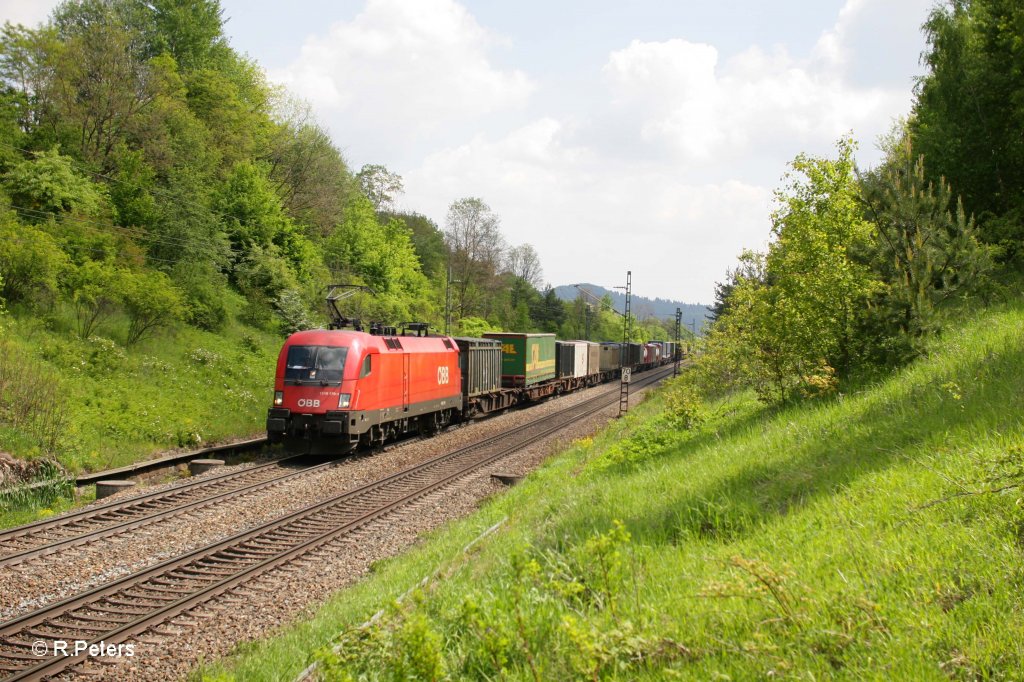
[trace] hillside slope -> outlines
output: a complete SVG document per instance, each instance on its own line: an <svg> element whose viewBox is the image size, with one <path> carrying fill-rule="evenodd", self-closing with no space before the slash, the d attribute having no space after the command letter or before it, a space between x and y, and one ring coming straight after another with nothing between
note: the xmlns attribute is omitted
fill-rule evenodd
<svg viewBox="0 0 1024 682"><path fill-rule="evenodd" d="M66 318L53 314L41 319L25 315L0 317L0 449L22 458L52 456L71 472L98 470L132 463L156 452L261 433L273 384L274 366L281 341L279 336L234 323L216 334L186 327L127 349L103 335L83 340L68 332Z"/></svg>
<svg viewBox="0 0 1024 682"><path fill-rule="evenodd" d="M367 580L323 608L315 618L268 643L246 646L239 658L212 674L249 679L287 678L308 664L312 651L340 634L341 654L320 654L330 673L377 679L420 677L542 679L749 679L766 677L872 679L1019 679L1024 669L1024 539L1024 304L985 314L935 343L927 356L890 379L857 393L779 410L766 410L747 395L708 406L703 423L689 432L676 428L680 393L665 389L592 441L581 442L473 517L437 534L415 552L386 563ZM393 607L388 603L439 567L444 577ZM483 529L506 517L505 525L464 554L460 549ZM354 627L384 606L387 613L369 629Z"/></svg>

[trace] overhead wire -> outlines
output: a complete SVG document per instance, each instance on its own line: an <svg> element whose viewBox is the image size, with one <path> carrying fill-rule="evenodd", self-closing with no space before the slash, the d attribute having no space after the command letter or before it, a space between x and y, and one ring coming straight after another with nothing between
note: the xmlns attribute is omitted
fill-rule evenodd
<svg viewBox="0 0 1024 682"><path fill-rule="evenodd" d="M101 225L92 222L101 229L109 228L122 231L128 234L134 234L143 239L172 248L176 246L192 246L201 244L215 248L219 245L212 240L201 238L188 240L165 235L158 237L147 231L134 231L130 228L113 224ZM191 206L203 212L227 221L235 217L220 212L196 202L172 194L158 187L147 188L147 191L164 197L171 201ZM138 185L115 178L94 170L70 157L66 157L71 165L91 175L135 189L139 189ZM0 145L17 152L27 155L33 155L41 153L16 146L0 140ZM146 255L152 260L166 262L180 262L181 259L174 261L169 261ZM11 207L15 210L22 210L31 211L36 210L25 207ZM241 254L239 250L231 248L231 254ZM86 222L79 218L69 218L81 222ZM59 214L51 213L55 218Z"/></svg>
<svg viewBox="0 0 1024 682"><path fill-rule="evenodd" d="M181 258L173 259L163 258L146 253L146 258L150 261L174 264L187 260L190 256L189 251L194 255L198 252L196 242L212 243L205 240L189 240L172 237L159 237L147 232L105 223L98 223L82 218L74 216L63 216L64 220L78 224L84 229L95 234L110 235L112 230L124 236L140 238L155 243L161 244L171 249L186 251ZM41 217L58 216L55 213L11 205L11 209L22 217L34 221ZM233 255L240 255L242 251L229 247L229 253Z"/></svg>
<svg viewBox="0 0 1024 682"><path fill-rule="evenodd" d="M157 186L152 186L145 191L160 195L171 201L182 203L192 206L202 211L224 219L230 219L234 217L223 213L202 204L171 193ZM105 180L135 189L142 189L139 185L109 176L93 169L71 157L65 156L71 165L86 173ZM26 155L36 155L42 152L24 149L0 140L0 145Z"/></svg>

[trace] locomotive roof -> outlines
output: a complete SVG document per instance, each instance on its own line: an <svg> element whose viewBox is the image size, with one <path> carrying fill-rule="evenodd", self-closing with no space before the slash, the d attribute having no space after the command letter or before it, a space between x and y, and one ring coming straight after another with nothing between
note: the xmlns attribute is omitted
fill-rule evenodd
<svg viewBox="0 0 1024 682"><path fill-rule="evenodd" d="M381 350L393 350L386 345L385 339L397 339L401 342L403 349L417 348L421 349L434 347L449 350L444 344L444 340L451 337L439 336L417 336L413 335L405 336L398 335L392 336L374 335L364 332L349 330L334 330L317 329L296 332L289 336L284 345L321 345L328 346L357 345L366 348L377 348Z"/></svg>

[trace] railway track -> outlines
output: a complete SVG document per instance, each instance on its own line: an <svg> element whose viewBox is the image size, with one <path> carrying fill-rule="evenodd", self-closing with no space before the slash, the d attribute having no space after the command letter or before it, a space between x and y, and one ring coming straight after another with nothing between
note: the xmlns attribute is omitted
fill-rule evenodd
<svg viewBox="0 0 1024 682"><path fill-rule="evenodd" d="M170 489L149 493L21 526L0 533L0 568L126 532L179 515L281 484L298 477L337 464L329 462L310 467L296 467L303 457L297 456L266 464L183 484Z"/></svg>
<svg viewBox="0 0 1024 682"><path fill-rule="evenodd" d="M0 672L10 681L43 679L86 664L92 645L116 646L157 628L162 624L230 591L257 577L279 568L383 516L388 515L516 451L549 436L576 421L617 403L619 395L605 393L590 401L561 410L544 419L426 461L232 537L113 581L0 625ZM634 382L637 389L661 380L672 371L659 370ZM83 641L84 650L69 647L67 655L57 654L57 642Z"/></svg>

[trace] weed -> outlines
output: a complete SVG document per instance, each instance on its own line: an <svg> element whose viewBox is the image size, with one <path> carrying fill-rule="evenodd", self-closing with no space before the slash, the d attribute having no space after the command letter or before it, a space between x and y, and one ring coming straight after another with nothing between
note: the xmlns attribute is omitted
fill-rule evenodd
<svg viewBox="0 0 1024 682"><path fill-rule="evenodd" d="M42 509L41 516L47 516L55 513L48 507L70 500L74 491L74 483L59 464L51 460L39 460L29 463L21 463L9 458L2 458L0 462L0 510L7 512L25 510Z"/></svg>
<svg viewBox="0 0 1024 682"><path fill-rule="evenodd" d="M6 339L0 339L0 427L7 427L26 433L39 452L55 453L63 436L67 419L62 387L54 374L37 362L27 358Z"/></svg>

